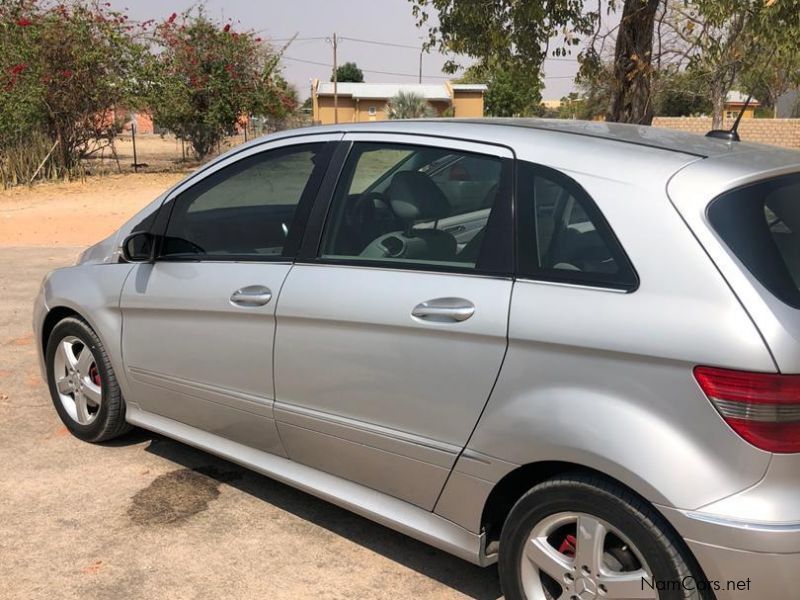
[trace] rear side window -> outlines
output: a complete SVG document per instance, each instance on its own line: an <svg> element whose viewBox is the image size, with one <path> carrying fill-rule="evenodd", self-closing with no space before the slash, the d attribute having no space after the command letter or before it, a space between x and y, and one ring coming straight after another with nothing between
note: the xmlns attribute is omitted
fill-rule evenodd
<svg viewBox="0 0 800 600"><path fill-rule="evenodd" d="M795 308L800 308L800 174L793 174L746 186L723 194L709 205L708 216L711 225L737 257L761 284L782 301Z"/></svg>
<svg viewBox="0 0 800 600"><path fill-rule="evenodd" d="M638 277L617 239L592 199L578 183L562 173L530 163L520 162L518 181L518 271L521 276L535 279L633 291L638 286Z"/></svg>

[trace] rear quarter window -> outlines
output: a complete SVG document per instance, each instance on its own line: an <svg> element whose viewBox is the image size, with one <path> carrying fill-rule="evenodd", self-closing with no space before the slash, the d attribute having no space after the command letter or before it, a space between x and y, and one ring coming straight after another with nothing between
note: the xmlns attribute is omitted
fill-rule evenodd
<svg viewBox="0 0 800 600"><path fill-rule="evenodd" d="M711 202L707 211L710 224L724 242L757 280L778 299L795 308L800 308L800 173L757 182L725 193Z"/></svg>

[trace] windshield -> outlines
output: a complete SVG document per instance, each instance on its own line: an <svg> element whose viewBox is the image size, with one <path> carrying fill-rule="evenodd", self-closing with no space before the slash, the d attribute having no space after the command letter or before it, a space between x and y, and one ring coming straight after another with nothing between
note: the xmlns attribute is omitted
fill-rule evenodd
<svg viewBox="0 0 800 600"><path fill-rule="evenodd" d="M792 174L752 184L726 193L712 202L708 210L708 217L713 227L748 270L775 296L792 307L800 308L800 174Z"/></svg>

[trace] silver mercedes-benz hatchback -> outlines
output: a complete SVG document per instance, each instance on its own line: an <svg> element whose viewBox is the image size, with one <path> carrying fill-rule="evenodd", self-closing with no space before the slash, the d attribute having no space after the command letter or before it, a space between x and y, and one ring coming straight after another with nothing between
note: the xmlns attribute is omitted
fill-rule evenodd
<svg viewBox="0 0 800 600"><path fill-rule="evenodd" d="M83 252L77 264L48 274L34 306L34 324L42 367L58 415L76 436L91 443L107 440L135 425L175 438L312 493L479 565L497 562L504 592L508 599L677 598L797 598L800 564L800 153L636 126L537 120L374 122L288 131L238 147L181 181L107 239Z"/></svg>

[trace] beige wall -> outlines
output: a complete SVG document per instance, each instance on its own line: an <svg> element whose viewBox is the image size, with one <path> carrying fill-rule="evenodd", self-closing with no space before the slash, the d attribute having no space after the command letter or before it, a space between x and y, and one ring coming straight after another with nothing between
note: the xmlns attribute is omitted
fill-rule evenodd
<svg viewBox="0 0 800 600"><path fill-rule="evenodd" d="M484 117L484 98L482 92L471 92L454 90L453 108L455 117Z"/></svg>
<svg viewBox="0 0 800 600"><path fill-rule="evenodd" d="M357 102L358 109L356 117L357 122L366 122L383 120L387 119L386 111L387 101L380 99L371 99L367 100L363 99L359 99ZM374 114L370 114L370 108L375 108Z"/></svg>
<svg viewBox="0 0 800 600"><path fill-rule="evenodd" d="M317 99L317 108L318 112L314 116L314 121L324 124L330 124L335 123L334 112L334 100L332 96L319 96ZM349 97L338 97L338 123L349 123L354 122L355 116L355 104L353 99Z"/></svg>
<svg viewBox="0 0 800 600"><path fill-rule="evenodd" d="M344 123L377 121L387 119L386 112L387 100L381 99L363 99L355 100L350 97L338 97L338 123ZM323 124L334 124L334 109L333 96L318 96L314 104L315 111L313 117L314 121ZM443 116L450 107L450 103L445 101L433 101L429 103L438 116ZM375 115L370 114L370 107L375 107Z"/></svg>
<svg viewBox="0 0 800 600"><path fill-rule="evenodd" d="M800 119L743 118L738 130L742 140L769 144L796 149L800 149ZM711 129L711 117L655 117L652 123L654 127L668 128L692 133L705 134ZM730 127L733 119L726 119L723 127Z"/></svg>

